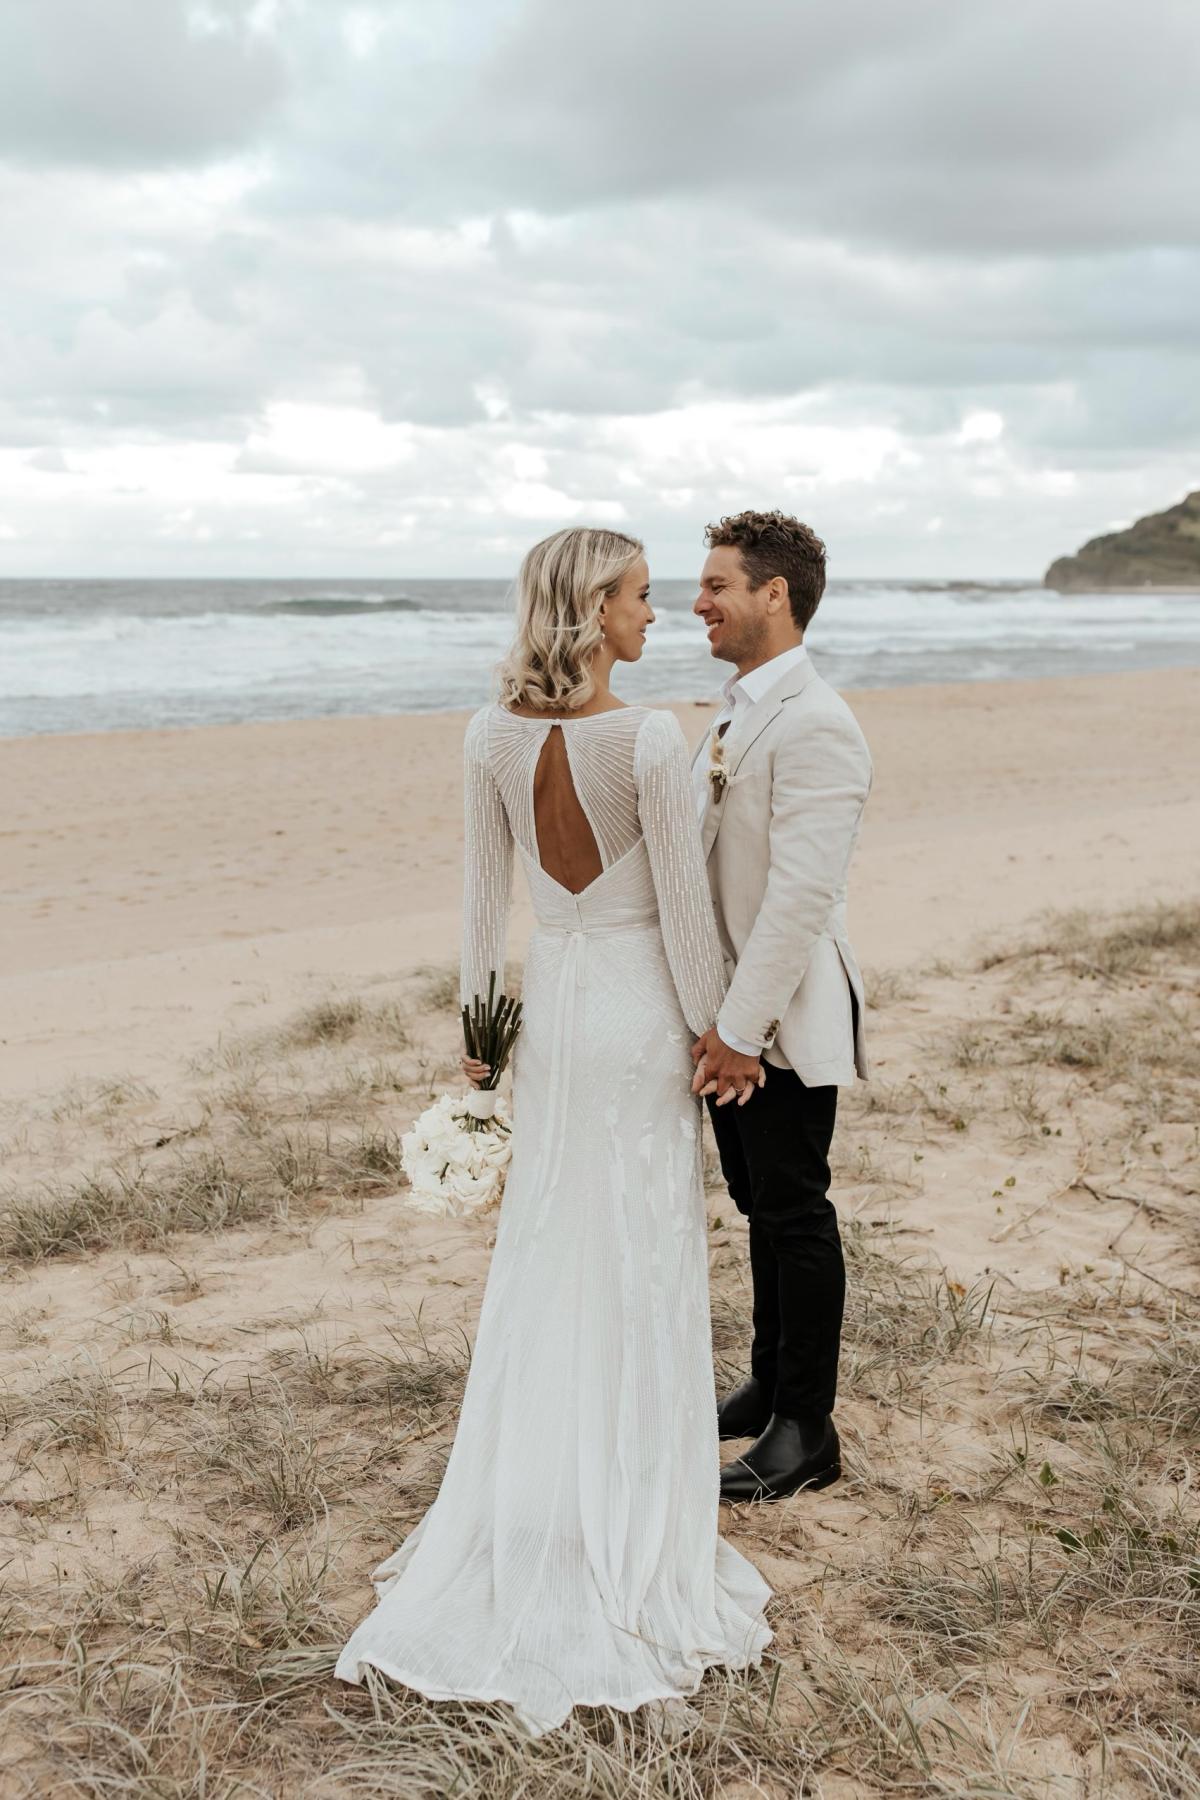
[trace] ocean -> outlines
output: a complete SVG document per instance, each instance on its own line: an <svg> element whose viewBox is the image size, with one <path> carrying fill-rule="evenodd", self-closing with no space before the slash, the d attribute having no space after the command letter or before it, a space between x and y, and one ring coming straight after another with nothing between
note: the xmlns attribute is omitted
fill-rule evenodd
<svg viewBox="0 0 1200 1800"><path fill-rule="evenodd" d="M0 737L327 716L405 713L477 706L492 695L492 673L510 638L511 586L501 580L10 580L0 581ZM1085 674L1200 664L1200 594L1057 595L1023 583L909 581L833 581L807 636L822 673L841 689ZM693 583L661 580L651 590L657 618L642 662L618 671L614 688L627 700L709 697L728 671L714 662L691 608Z"/></svg>

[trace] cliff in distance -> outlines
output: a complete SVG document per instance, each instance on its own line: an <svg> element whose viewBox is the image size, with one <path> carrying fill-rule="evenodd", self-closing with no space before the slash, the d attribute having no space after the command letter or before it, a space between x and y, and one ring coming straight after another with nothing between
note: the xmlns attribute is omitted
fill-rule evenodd
<svg viewBox="0 0 1200 1800"><path fill-rule="evenodd" d="M1144 517L1126 529L1097 537L1085 544L1077 554L1058 558L1045 573L1044 586L1063 592L1123 590L1150 586L1200 591L1200 491L1196 491L1166 511Z"/></svg>

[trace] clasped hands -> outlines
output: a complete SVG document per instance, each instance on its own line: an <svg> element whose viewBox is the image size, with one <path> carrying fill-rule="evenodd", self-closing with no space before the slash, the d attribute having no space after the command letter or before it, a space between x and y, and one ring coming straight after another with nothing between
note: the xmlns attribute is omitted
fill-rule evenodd
<svg viewBox="0 0 1200 1800"><path fill-rule="evenodd" d="M757 1087L765 1086L766 1074L760 1058L743 1055L724 1043L714 1026L693 1044L691 1052L695 1068L691 1091L702 1096L716 1094L718 1106L734 1101L739 1105L745 1105ZM478 1088L491 1072L488 1065L464 1055L459 1064L471 1085Z"/></svg>
<svg viewBox="0 0 1200 1800"><path fill-rule="evenodd" d="M716 1105L720 1106L735 1100L739 1106L745 1105L756 1089L765 1085L766 1077L761 1058L744 1055L725 1044L714 1026L694 1043L691 1051L695 1069L691 1091L702 1096L716 1094Z"/></svg>

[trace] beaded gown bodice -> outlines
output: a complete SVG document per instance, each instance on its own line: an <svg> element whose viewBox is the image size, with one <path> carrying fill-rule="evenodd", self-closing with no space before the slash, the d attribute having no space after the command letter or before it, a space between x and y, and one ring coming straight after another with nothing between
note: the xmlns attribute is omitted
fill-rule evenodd
<svg viewBox="0 0 1200 1800"><path fill-rule="evenodd" d="M463 1004L486 991L491 970L502 971L514 847L522 858L538 923L548 928L596 932L636 923L659 925L680 1005L689 1026L699 1035L715 1022L726 985L695 819L686 740L672 714L634 706L565 721L524 718L493 705L473 717L466 738L466 872L462 982ZM535 798L536 775L551 732L562 733L566 769L584 829L598 854L602 874L574 894L544 868Z"/></svg>

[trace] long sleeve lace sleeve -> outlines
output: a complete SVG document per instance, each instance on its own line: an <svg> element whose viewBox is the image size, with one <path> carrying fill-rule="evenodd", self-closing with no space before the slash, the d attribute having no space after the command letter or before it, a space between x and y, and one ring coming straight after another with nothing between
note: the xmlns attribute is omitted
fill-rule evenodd
<svg viewBox="0 0 1200 1800"><path fill-rule="evenodd" d="M689 1027L699 1036L715 1023L726 989L724 966L714 917L692 787L686 742L680 723L669 713L654 711L648 715L638 735L635 763L639 815L651 866L667 956L680 1004Z"/></svg>
<svg viewBox="0 0 1200 1800"><path fill-rule="evenodd" d="M465 826L464 885L460 987L461 1003L468 1006L476 994L486 997L490 973L495 970L498 989L503 985L513 862L513 840L508 820L487 756L488 709L474 715L468 726L464 746L464 804Z"/></svg>

